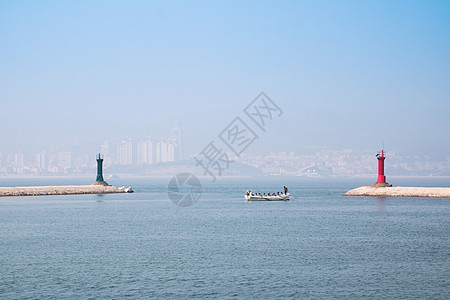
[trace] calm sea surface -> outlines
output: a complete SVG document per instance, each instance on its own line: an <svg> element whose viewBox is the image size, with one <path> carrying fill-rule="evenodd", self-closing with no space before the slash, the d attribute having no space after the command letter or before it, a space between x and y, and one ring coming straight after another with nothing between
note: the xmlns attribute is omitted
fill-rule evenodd
<svg viewBox="0 0 450 300"><path fill-rule="evenodd" d="M406 198L344 197L340 195L351 188L372 184L372 179L226 179L220 178L213 184L203 179L203 197L193 206L185 208L176 207L167 197L167 180L157 179L115 180L110 184L133 186L135 194L22 197L0 198L0 299L49 299L196 298L295 298L450 299L450 199ZM246 189L264 192L281 192L284 184L295 198L288 202L245 202L243 195ZM9 179L1 179L0 185L89 184L91 180ZM450 186L450 179L387 179L395 185Z"/></svg>

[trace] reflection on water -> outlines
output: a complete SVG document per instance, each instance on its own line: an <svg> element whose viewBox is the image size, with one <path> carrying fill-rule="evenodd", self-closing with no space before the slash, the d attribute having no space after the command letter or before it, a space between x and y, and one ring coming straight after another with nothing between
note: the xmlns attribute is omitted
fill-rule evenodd
<svg viewBox="0 0 450 300"><path fill-rule="evenodd" d="M379 196L375 198L377 198L377 207L379 212L384 212L385 210L385 201L386 197L383 197Z"/></svg>

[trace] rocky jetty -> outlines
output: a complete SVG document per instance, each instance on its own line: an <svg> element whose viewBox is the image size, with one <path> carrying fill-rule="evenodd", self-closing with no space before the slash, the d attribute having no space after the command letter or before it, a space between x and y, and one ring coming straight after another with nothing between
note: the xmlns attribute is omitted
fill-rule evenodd
<svg viewBox="0 0 450 300"><path fill-rule="evenodd" d="M444 198L450 198L450 188L434 187L384 187L365 186L353 189L342 195L345 196L368 196L391 197L421 197Z"/></svg>
<svg viewBox="0 0 450 300"><path fill-rule="evenodd" d="M13 196L33 196L56 195L68 195L91 194L99 194L122 193L131 193L134 191L130 188L123 187L119 188L108 185L83 185L79 186L38 186L16 187L0 187L0 197Z"/></svg>

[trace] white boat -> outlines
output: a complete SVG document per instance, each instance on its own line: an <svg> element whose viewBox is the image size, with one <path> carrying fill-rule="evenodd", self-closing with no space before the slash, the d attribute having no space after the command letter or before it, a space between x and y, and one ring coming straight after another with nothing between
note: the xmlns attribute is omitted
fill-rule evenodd
<svg viewBox="0 0 450 300"><path fill-rule="evenodd" d="M247 201L286 201L290 200L290 195L289 193L285 194L269 195L263 195L251 194L247 192L244 196Z"/></svg>

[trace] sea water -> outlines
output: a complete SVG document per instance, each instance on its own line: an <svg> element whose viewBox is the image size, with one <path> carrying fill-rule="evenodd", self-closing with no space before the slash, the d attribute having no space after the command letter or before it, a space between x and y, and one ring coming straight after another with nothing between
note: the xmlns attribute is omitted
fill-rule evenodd
<svg viewBox="0 0 450 300"><path fill-rule="evenodd" d="M21 197L0 198L0 299L64 299L221 298L289 298L448 299L450 292L450 200L434 198L400 198L346 197L340 196L348 189L372 183L370 179L308 179L302 178L230 179L220 178L214 183L202 178L202 194L200 200L192 206L184 208L174 205L167 196L168 179L138 179L116 180L115 185L131 185L137 193L130 194ZM246 202L242 196L247 188L262 193L282 191L283 185L287 185L293 200L285 202ZM449 179L390 179L396 185L450 186ZM1 185L55 185L53 180L11 180L1 180ZM57 184L89 184L81 180L61 179Z"/></svg>

